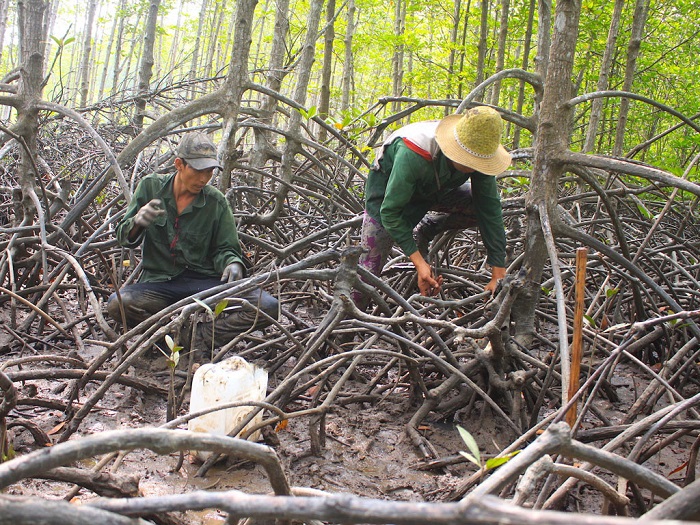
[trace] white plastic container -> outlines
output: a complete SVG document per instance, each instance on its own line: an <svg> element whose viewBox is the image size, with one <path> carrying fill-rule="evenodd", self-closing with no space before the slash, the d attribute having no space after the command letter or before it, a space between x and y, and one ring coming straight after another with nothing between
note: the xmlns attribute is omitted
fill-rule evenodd
<svg viewBox="0 0 700 525"><path fill-rule="evenodd" d="M234 356L218 363L211 363L203 365L195 372L192 384L190 404L190 414L221 404L250 401L262 401L266 395L268 375L266 370L249 363L239 356ZM204 432L227 436L253 409L249 405L217 411L189 420L188 427L189 431ZM262 421L262 412L261 410L242 432ZM247 438L251 441L257 441L260 437L259 429ZM197 454L200 459L205 460L211 453L204 451Z"/></svg>

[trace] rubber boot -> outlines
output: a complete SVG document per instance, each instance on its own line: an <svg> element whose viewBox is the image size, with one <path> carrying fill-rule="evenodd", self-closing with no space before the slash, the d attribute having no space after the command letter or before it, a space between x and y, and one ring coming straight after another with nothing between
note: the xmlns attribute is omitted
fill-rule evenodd
<svg viewBox="0 0 700 525"><path fill-rule="evenodd" d="M418 249L425 259L429 252L429 245L436 236L444 232L452 230L462 230L476 226L477 222L474 216L456 213L449 214L447 213L428 213L420 222L414 230L414 236Z"/></svg>
<svg viewBox="0 0 700 525"><path fill-rule="evenodd" d="M427 259L429 251L430 244L437 235L445 230L444 226L450 214L444 213L437 214L433 213L429 213L421 220L414 230L414 239L417 245L419 251L423 257Z"/></svg>

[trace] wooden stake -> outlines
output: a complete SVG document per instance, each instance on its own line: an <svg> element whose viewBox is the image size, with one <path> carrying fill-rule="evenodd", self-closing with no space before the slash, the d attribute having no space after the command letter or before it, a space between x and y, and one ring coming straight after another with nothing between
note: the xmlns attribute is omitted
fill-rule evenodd
<svg viewBox="0 0 700 525"><path fill-rule="evenodd" d="M587 249L583 247L577 249L576 254L575 297L575 306L574 311L572 345L570 375L568 393L568 399L572 399L577 392L580 384L579 380L582 356L582 339L584 306L586 277L587 255ZM567 412L566 421L572 428L577 418L577 400Z"/></svg>

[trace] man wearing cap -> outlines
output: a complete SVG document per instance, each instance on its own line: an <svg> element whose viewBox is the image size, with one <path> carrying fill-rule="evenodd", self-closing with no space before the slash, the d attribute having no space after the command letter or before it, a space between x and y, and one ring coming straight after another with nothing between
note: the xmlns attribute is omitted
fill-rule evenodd
<svg viewBox="0 0 700 525"><path fill-rule="evenodd" d="M415 265L420 293L426 296L438 294L443 277L434 275L426 259L428 242L440 232L478 225L487 251L487 262L491 267L491 279L484 289L493 293L498 283L505 275L505 251L506 243L501 204L495 177L510 165L511 157L501 144L502 119L496 110L480 105L460 115L450 115L439 121L427 121L410 124L392 133L383 144L368 175L365 190L365 208L361 244L364 250L359 263L375 275L380 274L393 244L397 244ZM367 305L367 299L355 291L354 301L361 309Z"/></svg>
<svg viewBox="0 0 700 525"><path fill-rule="evenodd" d="M175 173L168 175L151 174L145 177L139 182L132 199L116 229L117 241L127 248L142 247L142 272L138 283L126 286L109 298L107 310L114 319L122 321L122 308L128 325L136 325L156 313L186 297L228 282L236 281L246 275L234 217L225 196L216 188L208 184L216 168L220 169L216 147L205 133L193 132L183 136L178 146L174 163ZM273 318L278 316L278 301L272 296L259 288L237 297L244 300L242 305L216 321L215 341L218 346L222 346L238 334L253 327L260 328L269 325L269 320L259 313L258 309ZM205 322L202 326L202 335L211 342L211 325Z"/></svg>

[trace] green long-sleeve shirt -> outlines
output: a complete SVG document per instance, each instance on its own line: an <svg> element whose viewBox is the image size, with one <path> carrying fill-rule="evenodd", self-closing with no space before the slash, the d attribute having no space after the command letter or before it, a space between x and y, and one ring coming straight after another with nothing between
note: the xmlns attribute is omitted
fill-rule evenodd
<svg viewBox="0 0 700 525"><path fill-rule="evenodd" d="M378 166L369 171L365 189L366 212L382 225L407 256L418 250L412 234L413 229L429 210L438 203L441 196L471 179L471 190L478 224L487 252L487 263L493 266L505 267L505 251L506 241L502 215L502 209L495 178L478 172L464 173L457 171L440 150L431 161L413 151L399 137L386 147Z"/></svg>
<svg viewBox="0 0 700 525"><path fill-rule="evenodd" d="M223 194L211 185L207 185L191 204L178 215L173 190L174 174L164 176L153 174L143 178L138 185L124 216L116 228L117 241L123 246L134 248L142 243L142 261L143 271L139 282L163 282L175 277L187 269L212 277L220 277L225 267L234 262L243 263L235 221L231 210ZM134 225L134 218L139 209L154 198L159 198L166 213L160 216L132 242L127 238Z"/></svg>

